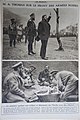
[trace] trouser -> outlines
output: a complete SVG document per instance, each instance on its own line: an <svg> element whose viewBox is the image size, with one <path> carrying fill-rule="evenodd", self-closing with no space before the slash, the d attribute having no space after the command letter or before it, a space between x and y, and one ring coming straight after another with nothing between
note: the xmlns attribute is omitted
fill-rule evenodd
<svg viewBox="0 0 80 120"><path fill-rule="evenodd" d="M60 39L61 38L57 38L58 43L59 45L59 49L62 49L62 43Z"/></svg>
<svg viewBox="0 0 80 120"><path fill-rule="evenodd" d="M28 38L26 34L25 36L25 45L27 42L27 38Z"/></svg>
<svg viewBox="0 0 80 120"><path fill-rule="evenodd" d="M28 53L33 52L33 48L34 36L28 36Z"/></svg>
<svg viewBox="0 0 80 120"><path fill-rule="evenodd" d="M46 40L41 40L41 46L40 55L43 59L46 55L46 51L48 39Z"/></svg>
<svg viewBox="0 0 80 120"><path fill-rule="evenodd" d="M9 35L10 41L10 47L12 47L12 43L13 44L15 48L16 42L16 35Z"/></svg>
<svg viewBox="0 0 80 120"><path fill-rule="evenodd" d="M77 95L78 93L78 81L73 82L72 84L66 85L64 93L61 99L61 101L67 101L68 97L72 95Z"/></svg>

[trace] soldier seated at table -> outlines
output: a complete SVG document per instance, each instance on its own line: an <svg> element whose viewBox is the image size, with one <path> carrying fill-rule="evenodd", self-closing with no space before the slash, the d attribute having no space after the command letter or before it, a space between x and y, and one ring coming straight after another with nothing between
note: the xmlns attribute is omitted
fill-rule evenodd
<svg viewBox="0 0 80 120"><path fill-rule="evenodd" d="M78 80L79 80L72 72L68 71L59 71L55 76L55 81L56 79L58 83L58 87L59 91L61 91L60 101L67 101L65 102L72 101L77 101L78 99Z"/></svg>
<svg viewBox="0 0 80 120"><path fill-rule="evenodd" d="M58 70L53 70L52 72L51 70L49 77L50 75L50 87L58 86L57 85L58 83L56 79L55 80L55 76L58 72Z"/></svg>
<svg viewBox="0 0 80 120"><path fill-rule="evenodd" d="M28 102L31 97L32 95L33 97L34 92L29 93L29 91L27 91L27 90L24 86L24 82L25 84L24 80L21 75L23 74L24 68L22 62L20 62L12 66L13 70L13 72L8 74L6 78L4 79L3 86L4 90L3 95L5 97L2 97L6 99L4 100L8 103L23 102Z"/></svg>
<svg viewBox="0 0 80 120"><path fill-rule="evenodd" d="M38 81L34 79L33 74L33 73L36 68L34 66L30 66L29 68L24 67L24 73L23 77L25 82L25 87L29 87L39 83L37 82Z"/></svg>
<svg viewBox="0 0 80 120"><path fill-rule="evenodd" d="M49 74L50 76L49 72L49 66L45 66L44 70L40 72L38 77L39 83L40 85L49 86L50 78Z"/></svg>

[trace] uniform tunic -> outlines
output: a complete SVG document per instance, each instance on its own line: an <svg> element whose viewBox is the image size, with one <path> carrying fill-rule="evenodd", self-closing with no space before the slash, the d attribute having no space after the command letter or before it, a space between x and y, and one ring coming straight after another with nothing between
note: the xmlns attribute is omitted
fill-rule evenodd
<svg viewBox="0 0 80 120"><path fill-rule="evenodd" d="M8 33L9 35L10 41L10 45L11 47L13 43L14 47L15 47L16 42L17 30L16 24L14 23L15 24L10 24L9 27Z"/></svg>
<svg viewBox="0 0 80 120"><path fill-rule="evenodd" d="M76 95L77 90L78 91L78 78L72 72L69 72L69 71L61 71L56 74L56 80L58 80L58 87L60 91L64 92L63 97L62 99L65 99L71 95ZM65 88L65 89L64 88ZM64 90L63 90L64 89Z"/></svg>
<svg viewBox="0 0 80 120"><path fill-rule="evenodd" d="M40 80L40 84L43 85L45 84L45 82L49 83L50 81L50 77L48 72L47 74L44 70L40 72L38 78ZM44 81L42 80L44 77Z"/></svg>
<svg viewBox="0 0 80 120"><path fill-rule="evenodd" d="M25 91L24 86L24 81L16 71L13 72L9 74L8 75L4 80L4 83L3 84L5 89L4 90L5 97L6 101L10 103L17 102L27 102L25 100L25 96L24 89Z"/></svg>
<svg viewBox="0 0 80 120"><path fill-rule="evenodd" d="M27 24L28 34L27 32L28 40L28 53L33 52L33 46L34 38L36 35L36 26L34 22L34 20L33 22L30 18L30 21L29 19Z"/></svg>

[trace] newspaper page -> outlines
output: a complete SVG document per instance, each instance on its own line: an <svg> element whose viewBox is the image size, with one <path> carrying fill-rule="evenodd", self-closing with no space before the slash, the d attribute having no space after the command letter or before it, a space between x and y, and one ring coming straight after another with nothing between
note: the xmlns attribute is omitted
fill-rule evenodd
<svg viewBox="0 0 80 120"><path fill-rule="evenodd" d="M2 0L0 5L1 13L0 15L1 19L1 48L1 63L0 67L1 75L1 92L0 90L1 96L1 108L0 112L1 112L0 116L1 120L11 120L42 119L46 119L75 120L80 120L79 99L79 48L79 11L80 1L66 1L22 1Z"/></svg>

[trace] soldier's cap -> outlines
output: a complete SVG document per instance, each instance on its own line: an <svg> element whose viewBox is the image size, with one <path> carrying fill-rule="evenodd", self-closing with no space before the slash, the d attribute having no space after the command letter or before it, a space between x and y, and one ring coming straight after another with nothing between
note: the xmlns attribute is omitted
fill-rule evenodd
<svg viewBox="0 0 80 120"><path fill-rule="evenodd" d="M56 74L60 71L58 70L54 70L49 73L51 74Z"/></svg>
<svg viewBox="0 0 80 120"><path fill-rule="evenodd" d="M19 27L22 27L23 25L24 24L20 24Z"/></svg>
<svg viewBox="0 0 80 120"><path fill-rule="evenodd" d="M15 21L15 19L13 18L9 19L12 21Z"/></svg>
<svg viewBox="0 0 80 120"><path fill-rule="evenodd" d="M23 65L23 63L21 62L18 63L12 66L13 70L15 68L17 68Z"/></svg>
<svg viewBox="0 0 80 120"><path fill-rule="evenodd" d="M47 65L44 66L45 69L49 69L49 66Z"/></svg>
<svg viewBox="0 0 80 120"><path fill-rule="evenodd" d="M36 14L32 13L31 12L30 17L35 15Z"/></svg>

